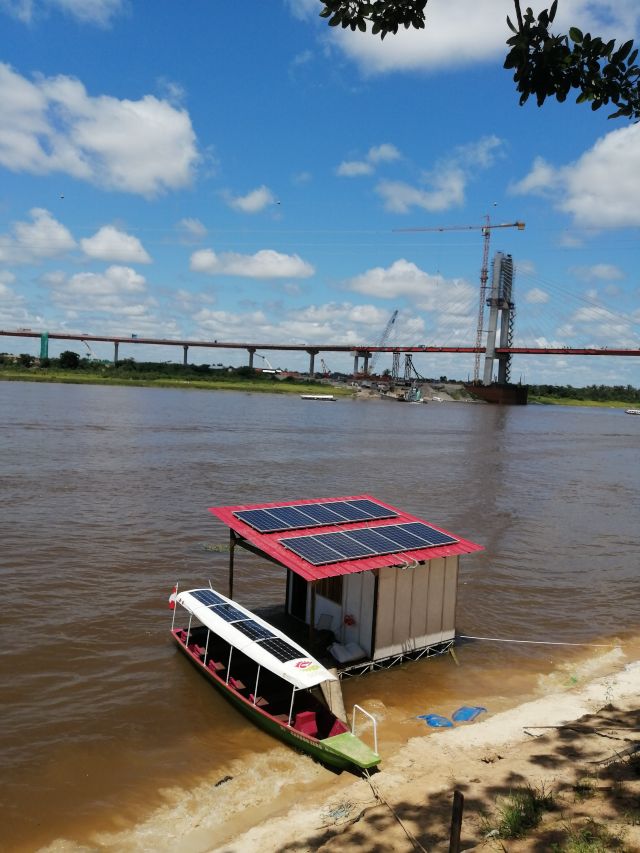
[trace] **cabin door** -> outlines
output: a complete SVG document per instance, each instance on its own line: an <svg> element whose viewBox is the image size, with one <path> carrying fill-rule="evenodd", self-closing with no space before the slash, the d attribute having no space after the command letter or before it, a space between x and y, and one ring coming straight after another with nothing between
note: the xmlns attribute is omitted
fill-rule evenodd
<svg viewBox="0 0 640 853"><path fill-rule="evenodd" d="M307 582L300 576L294 572L290 571L288 573L289 589L288 593L289 605L289 611L292 616L304 622L307 622Z"/></svg>

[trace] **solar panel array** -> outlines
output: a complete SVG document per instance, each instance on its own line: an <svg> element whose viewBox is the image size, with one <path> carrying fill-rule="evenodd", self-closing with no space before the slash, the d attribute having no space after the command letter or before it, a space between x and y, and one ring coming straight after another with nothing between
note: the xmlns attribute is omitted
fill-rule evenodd
<svg viewBox="0 0 640 853"><path fill-rule="evenodd" d="M256 621L224 599L212 590L194 590L191 595L197 600L250 639L254 641L279 661L284 662L302 657L301 651L273 633L268 627Z"/></svg>
<svg viewBox="0 0 640 853"><path fill-rule="evenodd" d="M378 520L397 517L398 513L374 501L366 499L355 499L348 501L331 501L307 504L234 511L234 515L261 533L269 533L354 522Z"/></svg>
<svg viewBox="0 0 640 853"><path fill-rule="evenodd" d="M410 522L401 524L385 525L305 536L282 538L278 540L280 544L292 551L312 565L321 565L366 557L385 555L455 543L459 540L428 525L421 522Z"/></svg>

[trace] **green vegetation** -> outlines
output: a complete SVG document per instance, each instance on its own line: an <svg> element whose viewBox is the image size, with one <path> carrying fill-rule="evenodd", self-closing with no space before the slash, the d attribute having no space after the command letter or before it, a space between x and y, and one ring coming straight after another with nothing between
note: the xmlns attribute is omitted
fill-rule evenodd
<svg viewBox="0 0 640 853"><path fill-rule="evenodd" d="M623 847L622 839L618 836L610 833L606 827L590 818L582 827L567 826L565 830L566 840L560 844L554 844L551 849L555 853L606 853Z"/></svg>
<svg viewBox="0 0 640 853"><path fill-rule="evenodd" d="M640 402L640 390L630 385L622 386L614 386L594 385L578 388L572 386L536 385L529 385L529 401L538 403L572 405L598 405L610 407L637 407Z"/></svg>
<svg viewBox="0 0 640 853"><path fill-rule="evenodd" d="M21 355L17 358L0 353L0 380L47 382L78 384L122 385L149 387L188 388L207 390L235 390L274 393L316 393L326 389L326 384L311 379L290 377L282 378L277 374L265 373L248 367L228 368L222 366L196 365L181 365L169 363L137 362L132 359L124 359L115 366L111 363L82 358L72 351L64 351L59 358L46 359L39 365L32 356ZM351 389L330 388L335 395L350 395Z"/></svg>
<svg viewBox="0 0 640 853"><path fill-rule="evenodd" d="M543 786L540 791L528 786L513 791L506 797L498 801L494 820L486 818L486 828L490 829L490 834L502 839L508 839L519 838L538 825L544 812L552 810L555 804L553 795L545 791Z"/></svg>

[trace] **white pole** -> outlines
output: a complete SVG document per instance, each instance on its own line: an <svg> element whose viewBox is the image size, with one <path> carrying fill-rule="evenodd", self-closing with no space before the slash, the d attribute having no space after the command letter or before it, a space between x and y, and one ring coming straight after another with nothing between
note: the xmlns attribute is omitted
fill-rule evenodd
<svg viewBox="0 0 640 853"><path fill-rule="evenodd" d="M233 650L233 646L230 646L229 658L228 659L227 670L226 683L228 686L230 674L230 669Z"/></svg>
<svg viewBox="0 0 640 853"><path fill-rule="evenodd" d="M207 637L206 641L205 650L204 660L203 662L205 666L207 662L208 648L210 636L210 629L208 629L207 632Z"/></svg>
<svg viewBox="0 0 640 853"><path fill-rule="evenodd" d="M190 631L192 620L192 616L194 615L190 613L188 627L185 643L185 647L189 645L190 635Z"/></svg>
<svg viewBox="0 0 640 853"><path fill-rule="evenodd" d="M294 685L292 692L288 722L288 725L291 726L291 722L293 709L294 700L296 689Z"/></svg>
<svg viewBox="0 0 640 853"><path fill-rule="evenodd" d="M172 623L171 630L173 631L174 629L176 612L177 608L177 600L174 600L174 604L172 618ZM175 585L175 589L176 599L177 599L178 586L178 582L177 581Z"/></svg>
<svg viewBox="0 0 640 853"><path fill-rule="evenodd" d="M253 703L255 706L258 695L258 684L260 673L261 668L259 664L258 667L255 685L254 692Z"/></svg>

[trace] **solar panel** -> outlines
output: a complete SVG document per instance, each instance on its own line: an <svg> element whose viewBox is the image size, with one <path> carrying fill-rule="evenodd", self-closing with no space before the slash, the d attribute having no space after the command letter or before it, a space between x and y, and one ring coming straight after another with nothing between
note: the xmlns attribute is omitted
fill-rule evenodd
<svg viewBox="0 0 640 853"><path fill-rule="evenodd" d="M261 533L270 533L319 526L397 517L398 513L368 499L357 499L350 501L335 501L234 511L234 515Z"/></svg>
<svg viewBox="0 0 640 853"><path fill-rule="evenodd" d="M250 619L245 620L234 623L233 627L252 640L261 640L273 637L275 636L270 629Z"/></svg>
<svg viewBox="0 0 640 853"><path fill-rule="evenodd" d="M201 603L209 607L223 604L226 600L213 591L204 589L206 590L197 590L192 593L193 597L197 599Z"/></svg>
<svg viewBox="0 0 640 853"><path fill-rule="evenodd" d="M349 534L341 532L322 534L321 540L322 544L331 547L344 558L353 559L368 556L375 555L376 551L359 541L354 540Z"/></svg>
<svg viewBox="0 0 640 853"><path fill-rule="evenodd" d="M373 501L366 499L359 499L348 502L350 506L355 507L373 519L379 519L397 517L399 513Z"/></svg>
<svg viewBox="0 0 640 853"><path fill-rule="evenodd" d="M212 612L227 622L234 622L240 620L247 620L247 614L230 604L225 603L215 607Z"/></svg>
<svg viewBox="0 0 640 853"><path fill-rule="evenodd" d="M421 522L411 522L401 525L397 525L401 528L422 539L429 545L432 546L447 544L452 544L460 540Z"/></svg>
<svg viewBox="0 0 640 853"><path fill-rule="evenodd" d="M324 503L318 503L316 504L305 504L298 507L301 511L310 517L313 521L309 526L319 525L340 523L344 521L341 516L330 510L330 504Z"/></svg>
<svg viewBox="0 0 640 853"><path fill-rule="evenodd" d="M241 520L245 522L259 532L265 533L272 532L290 528L288 524L284 525L278 522L271 513L264 509L254 509L252 510L235 511L234 515Z"/></svg>
<svg viewBox="0 0 640 853"><path fill-rule="evenodd" d="M344 557L341 553L337 552L333 549L324 545L321 540L324 536L321 535L317 536L305 536L278 540L280 543L313 565L320 565L328 563L341 561Z"/></svg>
<svg viewBox="0 0 640 853"><path fill-rule="evenodd" d="M294 647L281 638L273 637L260 642L260 647L264 649L274 656L279 661L284 662L303 657L303 653L298 649Z"/></svg>
<svg viewBox="0 0 640 853"><path fill-rule="evenodd" d="M314 521L307 515L301 512L299 508L290 506L284 507L276 507L269 509L269 514L273 516L276 520L282 524L281 529L301 529L313 525Z"/></svg>
<svg viewBox="0 0 640 853"><path fill-rule="evenodd" d="M380 525L376 527L360 528L345 531L279 539L280 543L314 566L371 556L379 556L453 543L459 540L420 522L410 522L404 524Z"/></svg>
<svg viewBox="0 0 640 853"><path fill-rule="evenodd" d="M349 531L349 537L352 538L370 548L375 554L380 555L391 553L397 550L396 543L385 537L378 532L387 528L379 527L375 529L369 528L363 528Z"/></svg>

